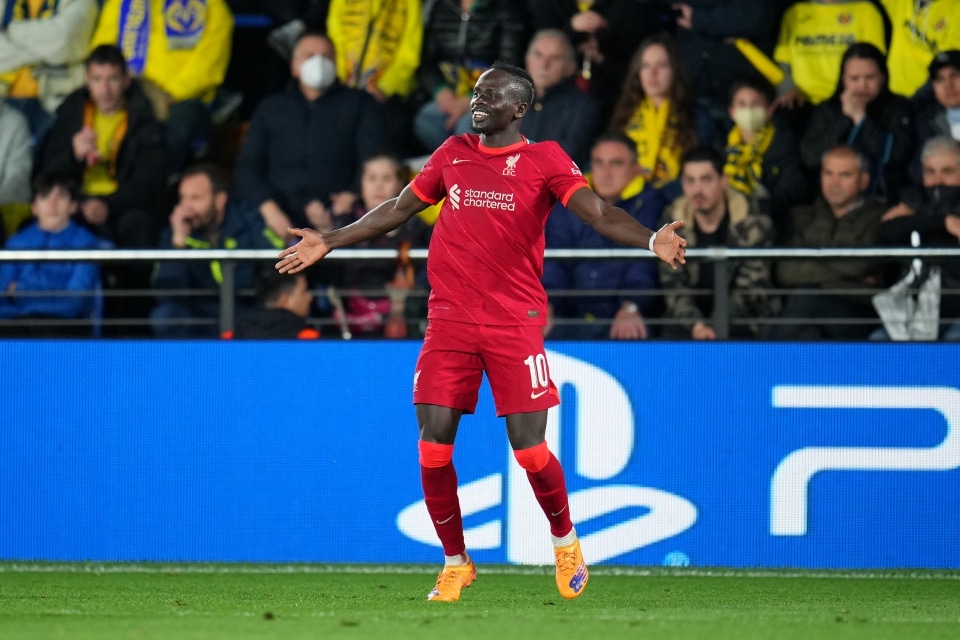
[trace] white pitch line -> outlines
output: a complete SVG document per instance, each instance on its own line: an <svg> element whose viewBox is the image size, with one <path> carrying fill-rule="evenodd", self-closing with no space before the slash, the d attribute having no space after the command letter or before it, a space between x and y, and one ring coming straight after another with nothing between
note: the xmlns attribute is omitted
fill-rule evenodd
<svg viewBox="0 0 960 640"><path fill-rule="evenodd" d="M159 574L172 573L195 574L248 574L253 575L296 574L434 574L438 565L368 565L346 564L267 564L258 565L133 563L54 563L0 563L0 573L46 573ZM960 580L960 571L950 570L819 570L729 569L719 568L707 569L685 568L602 566L590 567L591 574L601 576L652 577L786 578L849 579L897 579ZM551 566L486 565L481 572L493 575L552 575L555 569Z"/></svg>

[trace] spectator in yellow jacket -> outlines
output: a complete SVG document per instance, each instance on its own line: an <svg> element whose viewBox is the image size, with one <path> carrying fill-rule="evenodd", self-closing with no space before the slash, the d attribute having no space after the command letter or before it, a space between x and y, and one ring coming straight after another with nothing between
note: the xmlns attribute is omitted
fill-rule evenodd
<svg viewBox="0 0 960 640"><path fill-rule="evenodd" d="M210 126L210 112L208 107L225 76L230 58L233 27L233 16L224 0L105 0L91 44L92 48L102 44L113 44L121 48L133 75L141 78L159 119L166 122L170 169L176 173L190 160L198 143L208 135Z"/></svg>
<svg viewBox="0 0 960 640"><path fill-rule="evenodd" d="M414 110L407 99L417 86L416 73L419 65L423 35L422 0L331 0L327 16L327 34L336 49L338 78L347 86L365 90L380 103L388 134L384 147L402 156L408 155L413 143L408 137Z"/></svg>

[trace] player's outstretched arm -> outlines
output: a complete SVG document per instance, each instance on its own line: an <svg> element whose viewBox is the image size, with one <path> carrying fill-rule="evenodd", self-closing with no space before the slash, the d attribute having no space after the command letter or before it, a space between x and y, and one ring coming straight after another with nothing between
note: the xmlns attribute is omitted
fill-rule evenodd
<svg viewBox="0 0 960 640"><path fill-rule="evenodd" d="M568 200L567 207L576 215L589 224L601 235L628 246L652 249L657 256L675 269L681 264L685 264L685 249L687 242L675 232L683 223L678 221L665 225L655 233L638 222L622 209L606 203L589 188L585 187L576 191Z"/></svg>
<svg viewBox="0 0 960 640"><path fill-rule="evenodd" d="M426 208L428 204L419 199L408 185L403 190L398 197L386 201L372 210L350 225L330 232L321 233L311 229L288 229L289 234L302 238L297 244L282 251L279 255L280 260L275 266L280 273L297 273L318 262L332 250L339 247L347 246L385 234L400 226L412 216Z"/></svg>

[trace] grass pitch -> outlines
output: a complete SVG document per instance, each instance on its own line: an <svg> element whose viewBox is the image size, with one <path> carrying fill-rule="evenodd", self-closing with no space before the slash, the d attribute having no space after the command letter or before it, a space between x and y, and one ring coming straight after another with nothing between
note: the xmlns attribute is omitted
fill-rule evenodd
<svg viewBox="0 0 960 640"><path fill-rule="evenodd" d="M424 600L440 567L410 566L381 567L297 565L38 564L4 563L0 565L0 637L13 640L54 639L218 639L279 638L286 640L333 638L423 639L428 638L566 639L640 638L712 640L853 638L927 640L960 638L960 572L832 572L593 568L587 592L576 601L566 601L556 593L551 569L479 566L478 579L458 603L429 603Z"/></svg>

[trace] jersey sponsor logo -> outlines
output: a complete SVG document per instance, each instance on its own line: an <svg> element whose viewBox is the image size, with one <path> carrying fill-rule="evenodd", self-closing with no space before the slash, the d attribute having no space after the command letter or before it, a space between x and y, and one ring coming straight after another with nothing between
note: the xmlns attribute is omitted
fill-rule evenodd
<svg viewBox="0 0 960 640"><path fill-rule="evenodd" d="M838 23L842 25L846 25L850 24L853 20L853 14L845 12L838 15Z"/></svg>
<svg viewBox="0 0 960 640"><path fill-rule="evenodd" d="M460 207L461 192L460 188L458 184L453 184L450 188L448 192L448 198L454 210L458 210Z"/></svg>
<svg viewBox="0 0 960 640"><path fill-rule="evenodd" d="M797 45L804 47L830 46L831 47L839 46L848 47L856 42L856 37L851 34L820 34L808 36L797 36L794 41Z"/></svg>
<svg viewBox="0 0 960 640"><path fill-rule="evenodd" d="M515 194L512 192L487 191L471 189L464 189L462 203L463 207L473 207L497 210L514 211L517 206L514 200ZM460 208L455 204L454 209Z"/></svg>
<svg viewBox="0 0 960 640"><path fill-rule="evenodd" d="M522 155L518 153L506 159L506 165L502 172L502 175L507 176L516 176L516 166L521 156Z"/></svg>

